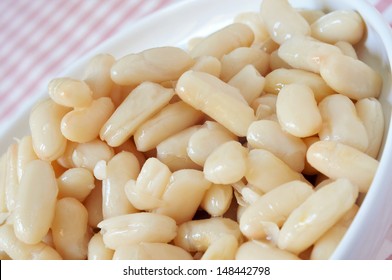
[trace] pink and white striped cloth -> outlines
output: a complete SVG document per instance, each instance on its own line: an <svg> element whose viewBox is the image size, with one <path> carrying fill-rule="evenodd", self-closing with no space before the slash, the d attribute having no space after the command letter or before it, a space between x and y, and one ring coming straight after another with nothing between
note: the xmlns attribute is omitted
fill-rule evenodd
<svg viewBox="0 0 392 280"><path fill-rule="evenodd" d="M57 76L61 71L88 51L123 28L135 21L145 16L174 3L187 0L91 0L87 1L71 0L33 0L0 0L0 7L1 14L0 21L0 134L9 129L13 122L45 89L49 80ZM367 0L377 8L392 25L392 0ZM390 240L386 240L385 249L381 254L386 257L392 255L392 227L390 233Z"/></svg>

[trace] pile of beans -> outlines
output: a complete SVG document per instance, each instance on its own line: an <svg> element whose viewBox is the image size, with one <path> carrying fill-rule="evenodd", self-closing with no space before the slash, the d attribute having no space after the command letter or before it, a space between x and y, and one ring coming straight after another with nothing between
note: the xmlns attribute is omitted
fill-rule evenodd
<svg viewBox="0 0 392 280"><path fill-rule="evenodd" d="M191 40L187 50L172 46L158 47L116 58L109 54L100 54L92 58L80 79L63 77L54 79L48 85L49 98L40 102L32 109L29 121L31 134L15 142L0 159L0 258L23 259L326 259L330 257L358 211L358 202L368 191L378 166L377 156L382 142L384 123L382 108L377 98L382 86L381 76L357 57L355 46L364 38L366 26L356 11L342 10L329 12L293 9L286 0L263 0L260 11L242 13L231 24L206 37Z"/></svg>

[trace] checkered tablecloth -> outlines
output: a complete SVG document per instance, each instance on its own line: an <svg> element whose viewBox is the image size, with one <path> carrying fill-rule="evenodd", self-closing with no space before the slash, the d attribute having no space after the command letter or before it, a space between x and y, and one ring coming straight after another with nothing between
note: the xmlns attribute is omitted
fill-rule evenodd
<svg viewBox="0 0 392 280"><path fill-rule="evenodd" d="M0 19L0 133L8 129L13 122L42 91L49 81L69 65L98 44L133 22L145 16L174 3L187 0L90 0L86 1L74 0L0 0L0 7L1 14ZM377 8L388 21L392 24L392 0L368 0ZM392 231L391 229L390 240L386 240L385 250L381 254L386 257L392 255Z"/></svg>

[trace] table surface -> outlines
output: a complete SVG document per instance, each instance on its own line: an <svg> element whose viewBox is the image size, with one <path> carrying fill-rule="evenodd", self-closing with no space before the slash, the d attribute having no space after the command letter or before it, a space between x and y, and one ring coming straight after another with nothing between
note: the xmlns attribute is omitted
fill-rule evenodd
<svg viewBox="0 0 392 280"><path fill-rule="evenodd" d="M55 1L43 0L30 1L26 0L0 0L0 9L2 15L0 19L0 133L7 130L16 118L26 110L37 97L42 94L51 79L58 76L60 72L84 54L120 30L145 16L175 3L187 0L151 0L147 1L139 0L107 0L101 1L59 0ZM378 9L388 22L392 25L392 0L367 0ZM392 227L390 233L380 254L381 258L392 258Z"/></svg>

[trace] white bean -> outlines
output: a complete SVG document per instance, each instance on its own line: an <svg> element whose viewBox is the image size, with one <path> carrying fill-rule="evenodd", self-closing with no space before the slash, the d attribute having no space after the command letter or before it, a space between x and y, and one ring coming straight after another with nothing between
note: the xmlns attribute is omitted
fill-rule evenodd
<svg viewBox="0 0 392 280"><path fill-rule="evenodd" d="M116 250L118 248L125 245L137 244L141 242L166 243L172 241L176 235L177 231L176 221L169 217L159 214L143 212L145 213L136 213L119 216L104 220L97 226L101 228L101 232L105 244L108 248Z"/></svg>
<svg viewBox="0 0 392 280"><path fill-rule="evenodd" d="M58 252L54 249L43 242L39 242L35 244L27 244L19 240L15 235L11 224L6 224L1 226L0 227L0 250L3 250L11 259L18 260L61 260L62 258Z"/></svg>
<svg viewBox="0 0 392 280"><path fill-rule="evenodd" d="M327 96L333 94L334 92L325 82L318 74L299 69L276 69L268 74L265 78L265 86L264 91L269 93L278 94L282 88L286 85L295 83L305 85L311 88L314 94L316 101L319 102Z"/></svg>
<svg viewBox="0 0 392 280"><path fill-rule="evenodd" d="M65 151L67 142L66 138L62 135L60 126L61 120L67 112L72 109L61 106L48 99L37 104L32 110L30 115L29 122L32 138L34 151L40 159L51 161L60 157Z"/></svg>
<svg viewBox="0 0 392 280"><path fill-rule="evenodd" d="M89 195L83 202L84 205L88 213L88 224L91 228L96 229L99 222L103 221L102 200L102 186L101 181L96 180L95 187Z"/></svg>
<svg viewBox="0 0 392 280"><path fill-rule="evenodd" d="M203 118L204 114L194 109L182 101L181 101L168 105L150 119L141 125L136 131L134 135L134 139L136 146L139 151L145 152L154 148L160 143L171 136L183 130L200 122Z"/></svg>
<svg viewBox="0 0 392 280"><path fill-rule="evenodd" d="M269 54L260 49L256 48L246 47L240 47L223 56L221 60L221 64L222 68L221 70L220 79L227 82L243 68L247 65L253 65L261 75L266 75L269 70Z"/></svg>
<svg viewBox="0 0 392 280"><path fill-rule="evenodd" d="M88 246L88 255L87 259L90 260L109 260L113 259L114 251L106 247L103 241L103 237L100 233L96 233L90 240Z"/></svg>
<svg viewBox="0 0 392 280"><path fill-rule="evenodd" d="M238 141L230 141L225 143L224 143L215 149L208 157L205 162L203 171L206 179L216 184L229 184L234 183L242 179L246 172L247 168L246 162L248 150L241 145Z"/></svg>
<svg viewBox="0 0 392 280"><path fill-rule="evenodd" d="M19 183L22 176L25 165L30 161L38 159L37 155L34 151L32 141L32 137L30 136L25 136L20 140L18 144L17 159L17 164L18 168L17 171Z"/></svg>
<svg viewBox="0 0 392 280"><path fill-rule="evenodd" d="M266 243L258 241L253 240L245 242L241 245L236 253L235 259L238 260L300 260L297 256L289 252L285 251Z"/></svg>
<svg viewBox="0 0 392 280"><path fill-rule="evenodd" d="M91 237L88 228L88 212L81 202L74 198L62 198L57 202L55 216L51 228L52 230L53 240L55 247L64 259L73 259L82 260L87 258L88 243Z"/></svg>
<svg viewBox="0 0 392 280"><path fill-rule="evenodd" d="M205 72L217 77L219 77L221 73L222 66L220 60L213 56L205 55L207 56L203 56L197 57L195 60L195 64L189 69L194 71Z"/></svg>
<svg viewBox="0 0 392 280"><path fill-rule="evenodd" d="M89 106L92 100L92 92L88 85L84 82L80 80L69 78L57 78L50 81L48 87L48 91L49 95L53 101L60 105L67 107L85 107Z"/></svg>
<svg viewBox="0 0 392 280"><path fill-rule="evenodd" d="M61 121L61 132L68 140L79 143L85 143L93 140L99 136L100 129L113 113L115 109L114 105L110 98L106 97L102 97L91 102L90 106L83 108L75 109L64 116ZM92 119L95 122L91 122Z"/></svg>
<svg viewBox="0 0 392 280"><path fill-rule="evenodd" d="M334 44L339 41L345 41L349 43L354 44L358 43L362 38L364 34L365 29L365 25L361 17L358 13L354 11L342 10L337 10L329 13L321 17L317 20L311 24L311 36L319 40L332 44Z"/></svg>
<svg viewBox="0 0 392 280"><path fill-rule="evenodd" d="M91 171L87 169L83 168L71 168L64 172L57 180L58 188L59 192L58 194L58 198L69 197L74 197L80 201L84 201L84 200L90 193L95 187L94 177Z"/></svg>
<svg viewBox="0 0 392 280"><path fill-rule="evenodd" d="M273 223L280 227L281 227L291 212L306 200L313 192L312 188L309 184L299 181L292 181L277 187L263 195L247 207L245 211L243 212L239 221L241 232L250 239L258 239L260 240L268 235L268 227L269 223Z"/></svg>
<svg viewBox="0 0 392 280"><path fill-rule="evenodd" d="M372 182L379 164L378 161L366 154L350 146L333 141L318 141L310 146L307 152L307 159L310 164L322 173L333 179L343 178L347 178L354 184L358 186L360 192L367 192Z"/></svg>
<svg viewBox="0 0 392 280"><path fill-rule="evenodd" d="M299 173L294 171L286 164L272 153L266 150L260 149L254 149L249 152L248 159L248 169L245 176L248 182L258 189L264 192L267 192L280 185L287 182L295 180L303 180L303 176Z"/></svg>
<svg viewBox="0 0 392 280"><path fill-rule="evenodd" d="M233 23L213 33L199 41L192 49L190 53L193 58L195 58L206 55L213 56L219 59L224 55L235 49L239 47L247 47L251 45L254 39L254 34L250 27L242 23Z"/></svg>
<svg viewBox="0 0 392 280"><path fill-rule="evenodd" d="M224 143L233 140L238 140L238 138L224 127L218 123L213 121L206 121L201 127L190 136L188 143L187 149L187 153L190 159L194 162L201 166L204 166L204 164L209 155L219 146Z"/></svg>
<svg viewBox="0 0 392 280"><path fill-rule="evenodd" d="M300 172L304 169L306 154L306 145L302 140L282 130L280 126L277 122L268 120L258 120L260 121L253 122L249 128L247 136L248 145L253 148L258 148L268 150L278 157L287 164L295 171Z"/></svg>
<svg viewBox="0 0 392 280"><path fill-rule="evenodd" d="M265 79L253 65L249 64L244 67L235 75L228 81L228 84L239 89L242 95L246 101L250 104L258 97L260 96L263 91L265 83Z"/></svg>
<svg viewBox="0 0 392 280"><path fill-rule="evenodd" d="M194 63L194 61L186 51L176 47L157 47L155 48L148 49L139 53L126 55L115 62L111 69L111 78L116 84L123 85L137 85L146 81L158 83L178 79L182 73L190 68Z"/></svg>
<svg viewBox="0 0 392 280"><path fill-rule="evenodd" d="M290 84L282 88L277 98L276 111L277 117L282 129L295 136L300 137L307 137L316 134L320 131L322 124L322 119L312 90L308 86L299 84Z"/></svg>
<svg viewBox="0 0 392 280"><path fill-rule="evenodd" d="M182 169L201 169L199 165L193 162L188 155L187 149L189 140L192 135L200 128L200 125L195 125L179 132L173 135L160 143L156 148L157 153L156 157L170 168L170 170L174 172L174 171Z"/></svg>
<svg viewBox="0 0 392 280"><path fill-rule="evenodd" d="M161 198L170 179L172 173L167 166L156 158L149 158L145 163L142 168L136 180L130 180L126 183L125 187L125 192L127 197L134 207L141 210L150 210L158 207L162 205L162 201Z"/></svg>
<svg viewBox="0 0 392 280"><path fill-rule="evenodd" d="M239 243L243 240L237 222L234 221L228 218L209 218L211 219L194 220L186 222L182 224L178 227L178 231L177 235L174 240L174 244L184 249L189 252L206 251L212 243L226 235L231 235L235 237Z"/></svg>
<svg viewBox="0 0 392 280"><path fill-rule="evenodd" d="M210 188L205 193L201 202L200 207L212 216L214 217L221 216L229 209L233 196L233 189L231 185L224 185L212 184Z"/></svg>
<svg viewBox="0 0 392 280"><path fill-rule="evenodd" d="M340 54L331 54L323 59L320 64L320 74L327 84L337 92L347 96L352 99L357 100L369 97L378 97L381 91L382 83L382 78L379 73L378 73L362 61Z"/></svg>
<svg viewBox="0 0 392 280"><path fill-rule="evenodd" d="M197 211L200 204L207 189L210 187L211 183L204 178L204 174L201 171L189 169L184 169L175 172L171 175L170 180L161 198L163 206L153 210L153 212L171 217L179 224L191 220Z"/></svg>
<svg viewBox="0 0 392 280"><path fill-rule="evenodd" d="M322 128L319 132L319 136L320 140L336 141L353 147L361 151L366 151L369 145L369 138L365 127L360 118L358 117L354 103L346 96L339 94L334 94L327 97L319 103L319 108L323 121Z"/></svg>
<svg viewBox="0 0 392 280"><path fill-rule="evenodd" d="M203 255L201 259L202 260L234 260L236 252L238 248L239 244L237 238L232 235L224 235L219 239L212 242Z"/></svg>
<svg viewBox="0 0 392 280"><path fill-rule="evenodd" d="M42 240L49 230L55 213L56 200L58 192L57 183L53 169L48 162L40 160L35 160L28 163L26 166L19 186L14 213L14 228L16 237L27 244L35 244Z"/></svg>
<svg viewBox="0 0 392 280"><path fill-rule="evenodd" d="M115 62L115 58L109 54L98 54L91 59L88 63L85 68L84 77L83 79L85 83L87 83L91 90L93 95L93 98L96 99L103 97L109 97L111 91L114 83L111 78L111 68Z"/></svg>
<svg viewBox="0 0 392 280"><path fill-rule="evenodd" d="M17 162L18 158L18 144L14 143L8 147L7 151L5 155L5 174L4 181L5 187L4 185L5 202L6 210L11 211L15 208L17 197L19 187L18 172L18 166Z"/></svg>
<svg viewBox="0 0 392 280"><path fill-rule="evenodd" d="M176 86L176 92L182 100L189 104L196 109L200 110L220 123L232 132L238 136L245 136L250 123L255 120L254 111L250 108L237 89L227 84L215 77L206 73L190 71L188 71L181 76ZM236 97L242 97L243 101Z"/></svg>
<svg viewBox="0 0 392 280"><path fill-rule="evenodd" d="M355 105L356 111L358 116L362 122L367 132L368 139L369 141L368 146L365 152L372 157L376 158L379 152L381 145L383 137L384 131L384 117L383 112L380 101L375 98L366 98L357 101Z"/></svg>
<svg viewBox="0 0 392 280"><path fill-rule="evenodd" d="M149 82L144 82L134 89L115 111L101 129L100 134L101 139L107 141L109 145L114 147L119 146L131 137L140 125L151 117L166 105L167 105L174 94L173 89L167 89L157 84Z"/></svg>
<svg viewBox="0 0 392 280"><path fill-rule="evenodd" d="M310 27L306 20L293 8L287 0L263 0L261 6L261 16L265 23L268 31L272 39L279 44L283 43L284 41L297 35L310 35Z"/></svg>
<svg viewBox="0 0 392 280"><path fill-rule="evenodd" d="M139 212L130 202L127 198L124 188L125 184L131 179L135 180L140 172L140 168L138 160L132 153L126 152L122 152L117 154L108 162L106 170L106 177L102 182L102 195L103 203L102 207L104 219L124 214Z"/></svg>
<svg viewBox="0 0 392 280"><path fill-rule="evenodd" d="M72 153L72 162L75 167L83 167L88 169L93 172L95 167L96 163L101 160L109 161L114 155L113 149L104 142L97 139L86 143L81 143L76 146Z"/></svg>
<svg viewBox="0 0 392 280"><path fill-rule="evenodd" d="M261 43L268 39L269 38L269 34L265 24L263 20L258 12L244 12L239 14L234 18L234 22L237 22L245 24L251 28L254 34L254 39L253 44Z"/></svg>
<svg viewBox="0 0 392 280"><path fill-rule="evenodd" d="M113 260L193 260L192 255L183 249L179 247L170 244L162 243L154 243L142 242L139 244L133 244L122 246L116 249L115 254L114 252Z"/></svg>
<svg viewBox="0 0 392 280"><path fill-rule="evenodd" d="M281 249L287 250L296 254L302 252L308 248L339 220L354 204L358 196L358 187L346 179L338 179L315 192L310 196L297 208L292 212L284 224L279 235L278 246Z"/></svg>
<svg viewBox="0 0 392 280"><path fill-rule="evenodd" d="M320 73L320 63L332 55L335 54L341 55L342 54L341 50L337 47L333 45L318 41L310 37L304 37L296 36L284 42L279 48L278 53L281 58L291 66L294 68L300 69L316 73Z"/></svg>

